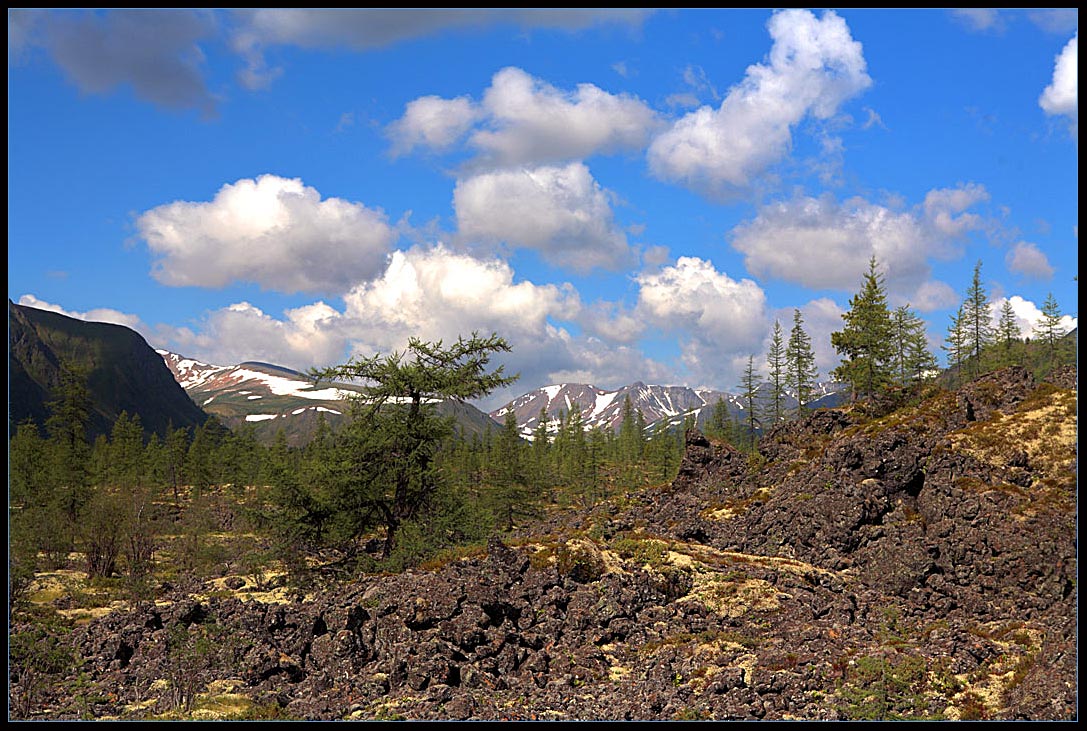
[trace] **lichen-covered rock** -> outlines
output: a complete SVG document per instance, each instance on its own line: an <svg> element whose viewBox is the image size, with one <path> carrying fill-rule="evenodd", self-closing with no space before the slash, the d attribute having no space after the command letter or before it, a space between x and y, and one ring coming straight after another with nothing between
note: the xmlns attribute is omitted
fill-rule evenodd
<svg viewBox="0 0 1087 731"><path fill-rule="evenodd" d="M582 720L949 718L1073 719L1078 705L1075 394L1051 383L1036 385L1023 369L1006 369L953 392L934 391L918 405L818 411L770 432L755 458L692 432L679 478L665 489L650 489L566 524L561 539L553 524L519 536L518 546L491 539L485 554L450 562L437 570L361 576L302 601L276 604L195 595L177 588L167 604L111 613L74 630L69 641L81 660L54 689L44 691L37 718L123 717L169 710L182 679L205 696L221 686L261 707L301 719ZM96 701L79 705L62 691L78 681ZM15 694L28 679L14 669L8 678ZM576 528L605 526L590 539Z"/></svg>

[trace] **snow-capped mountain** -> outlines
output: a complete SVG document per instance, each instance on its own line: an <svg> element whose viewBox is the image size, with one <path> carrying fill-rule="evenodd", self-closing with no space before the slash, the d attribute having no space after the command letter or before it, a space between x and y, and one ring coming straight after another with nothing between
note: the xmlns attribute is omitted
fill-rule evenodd
<svg viewBox="0 0 1087 731"><path fill-rule="evenodd" d="M734 420L742 415L745 407L741 395L710 389L697 389L684 386L646 385L640 381L615 390L604 390L588 384L560 384L545 386L527 393L491 412L490 416L500 424L512 410L522 436L531 439L539 424L542 410L550 434L556 431L563 414L568 414L575 406L579 409L585 429L602 428L616 430L622 425L623 404L628 397L633 411L641 411L648 431L679 426L690 415L701 428L707 422L718 400L724 400ZM832 405L841 387L834 383L819 383L814 390L815 398L809 401L810 406ZM787 394L785 404L787 409L795 408L796 398Z"/></svg>
<svg viewBox="0 0 1087 731"><path fill-rule="evenodd" d="M216 400L234 400L243 395L246 402L263 401L255 405L259 411L267 403L278 403L275 397L299 398L314 402L311 408L342 413L342 402L337 410L327 408L323 403L338 402L358 391L350 386L318 388L307 375L278 366L256 362L247 362L234 366L218 366L205 363L162 350L158 350L177 380L191 397L206 410ZM266 418L274 418L277 414L249 414L246 421L260 421Z"/></svg>
<svg viewBox="0 0 1087 731"><path fill-rule="evenodd" d="M343 420L347 405L343 399L360 392L358 388L347 384L317 384L307 375L284 367L258 362L246 362L231 367L209 364L164 350L158 350L171 372L193 401L208 413L216 416L227 426L233 429L250 423L261 439L270 440L280 428L284 429L291 444L303 444L311 437L321 415L334 428ZM488 425L495 426L486 415L468 404L439 404L439 411L453 414L461 428L470 432L482 432Z"/></svg>
<svg viewBox="0 0 1087 731"><path fill-rule="evenodd" d="M622 423L623 404L629 397L633 411L640 410L647 426L668 418L693 413L697 417L705 409L709 413L719 398L729 404L731 412L742 408L734 395L719 391L678 386L646 385L640 381L610 392L587 384L561 384L545 386L525 394L491 413L492 418L501 423L512 410L523 436L530 438L537 428L543 411L551 433L556 430L562 414L567 414L576 406L580 411L586 429L601 428L617 430Z"/></svg>

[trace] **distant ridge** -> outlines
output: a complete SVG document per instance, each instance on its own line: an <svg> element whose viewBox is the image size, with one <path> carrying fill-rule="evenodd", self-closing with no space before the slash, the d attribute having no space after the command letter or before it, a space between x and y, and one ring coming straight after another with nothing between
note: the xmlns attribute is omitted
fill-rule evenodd
<svg viewBox="0 0 1087 731"><path fill-rule="evenodd" d="M740 395L718 390L680 386L650 385L638 381L615 390L605 390L589 384L566 383L543 386L514 399L489 414L498 422L503 422L508 412L513 412L522 436L530 440L538 427L541 410L546 415L548 432L553 434L557 430L561 415L569 413L574 406L579 409L586 429L600 428L616 430L622 425L623 404L629 397L633 411L641 411L648 431L681 426L686 418L691 417L700 428L706 425L718 400L723 400L734 420L744 413L744 401ZM817 384L815 397L807 403L812 408L837 405L843 400L843 392L839 384L829 382ZM797 400L787 394L784 404L787 409L795 408Z"/></svg>
<svg viewBox="0 0 1087 731"><path fill-rule="evenodd" d="M213 365L164 350L157 350L158 354L191 400L231 429L251 429L258 440L270 445L281 429L290 445L299 446L310 442L322 418L335 430L345 421L347 405L342 398L360 393L359 387L342 383L315 383L311 377L296 370L260 361L248 361L232 366ZM461 432L481 435L488 427L496 429L497 425L491 418L471 405L447 402L439 405L439 411L454 416Z"/></svg>

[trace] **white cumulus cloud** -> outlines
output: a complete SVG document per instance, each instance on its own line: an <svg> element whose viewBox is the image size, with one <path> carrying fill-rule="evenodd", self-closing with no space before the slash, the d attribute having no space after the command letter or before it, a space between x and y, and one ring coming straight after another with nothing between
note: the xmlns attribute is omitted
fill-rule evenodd
<svg viewBox="0 0 1087 731"><path fill-rule="evenodd" d="M504 170L483 173L458 181L453 194L459 236L466 241L505 245L512 248L531 248L537 250L550 262L581 272L597 267L615 269L632 262L633 254L622 230L615 222L608 194L596 181L583 163L575 162L562 167L550 166Z"/></svg>
<svg viewBox="0 0 1087 731"><path fill-rule="evenodd" d="M1026 241L1020 241L1007 253L1005 260L1008 270L1030 277L1041 279L1048 279L1053 276L1054 270L1045 254L1034 244Z"/></svg>
<svg viewBox="0 0 1087 731"><path fill-rule="evenodd" d="M341 361L347 345L342 316L335 309L321 302L286 311L282 319L270 315L248 302L239 302L207 314L196 332L190 328L161 325L156 328L156 339L166 349L207 362L222 365L233 365L247 361L260 361L302 370Z"/></svg>
<svg viewBox="0 0 1087 731"><path fill-rule="evenodd" d="M666 331L680 340L683 364L695 381L709 383L720 379L719 366L738 354L754 352L766 332L767 318L765 292L749 278L737 281L716 269L712 262L695 257L680 257L674 266L666 266L655 272L644 272L635 278L640 288L635 312L647 323Z"/></svg>
<svg viewBox="0 0 1087 731"><path fill-rule="evenodd" d="M152 273L157 280L171 286L223 287L237 280L255 282L266 288L287 292L326 292L336 294L381 272L395 237L383 211L338 198L322 198L319 192L298 180L268 174L254 179L243 179L224 185L210 202L178 201L153 208L137 217L136 228L156 258Z"/></svg>
<svg viewBox="0 0 1087 731"><path fill-rule="evenodd" d="M1078 140L1078 32L1067 44L1056 58L1052 81L1044 90L1039 100L1040 107L1049 115L1061 115L1069 118L1071 135Z"/></svg>
<svg viewBox="0 0 1087 731"><path fill-rule="evenodd" d="M474 127L468 143L481 154L472 164L476 169L563 162L587 157L593 154L645 148L650 136L661 125L657 113L635 96L624 94L611 94L592 84L579 84L574 91L563 91L514 66L497 71L478 105L466 97L448 99L432 96L421 97L408 104L402 117L388 126L394 156L418 147L441 151L446 149Z"/></svg>
<svg viewBox="0 0 1087 731"><path fill-rule="evenodd" d="M467 96L449 99L433 96L424 96L410 102L407 106L403 117L388 126L387 133L393 143L391 155L395 157L410 152L418 146L438 151L446 150L462 138L480 116L480 110Z"/></svg>
<svg viewBox="0 0 1087 731"><path fill-rule="evenodd" d="M583 158L597 152L610 152L627 149L642 149L658 123L656 113L636 97L624 94L613 95L589 83L579 84L574 92L564 92L512 66L496 73L481 102L487 114L486 127L473 133L469 143L483 153L484 159L499 166L562 161Z"/></svg>
<svg viewBox="0 0 1087 731"><path fill-rule="evenodd" d="M1027 338L1034 338L1043 316L1041 308L1032 301L1018 295L1014 295L1008 298L1001 297L990 303L990 312L994 327L999 321L1005 300L1011 302L1011 307L1021 331L1021 336ZM1066 334L1078 327L1078 318L1068 315L1062 315L1060 321L1063 330Z"/></svg>
<svg viewBox="0 0 1087 731"><path fill-rule="evenodd" d="M535 284L529 281L516 281L513 269L503 260L477 258L440 246L415 248L394 254L384 276L355 288L347 297L344 317L356 355L403 349L410 337L449 342L477 330L483 334L495 332L509 340L513 352L495 358L510 373L521 373L521 381L483 401L488 409L532 388L566 379L576 372L587 382L619 386L618 380L639 373L661 374L666 371L631 346L611 344L594 337L573 336L562 323L578 320L583 308L577 292L571 285Z"/></svg>
<svg viewBox="0 0 1087 731"><path fill-rule="evenodd" d="M910 210L897 210L856 197L839 202L829 193L818 198L799 197L762 206L754 219L735 227L731 233L732 247L744 254L746 267L753 275L774 277L809 287L851 291L859 287L872 255L884 271L889 292L923 310L945 299L945 288L928 281L931 271L929 258L950 258L956 255L956 242L968 232L985 228L987 220L967 209L989 198L983 186L970 184L953 189L930 190L922 204Z"/></svg>
<svg viewBox="0 0 1087 731"><path fill-rule="evenodd" d="M766 63L749 66L745 78L730 90L719 108L704 106L683 117L654 140L648 150L649 167L658 177L723 196L750 188L756 177L786 156L792 146L792 128L809 116L823 120L833 117L842 103L865 90L872 82L867 72L861 44L853 39L845 20L830 10L818 18L808 10L791 9L775 13L767 25L774 42Z"/></svg>

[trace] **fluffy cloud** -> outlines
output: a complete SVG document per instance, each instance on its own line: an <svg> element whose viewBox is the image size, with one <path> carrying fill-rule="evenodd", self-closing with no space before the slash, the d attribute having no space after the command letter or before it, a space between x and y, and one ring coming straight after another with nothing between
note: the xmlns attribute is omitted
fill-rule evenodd
<svg viewBox="0 0 1087 731"><path fill-rule="evenodd" d="M205 85L201 68L205 56L196 42L215 33L214 20L209 13L184 10L173 11L124 9L99 12L65 10L43 11L18 11L15 24L16 51L23 47L42 46L69 79L84 93L105 94L120 86L130 85L137 97L161 106L177 109L197 109L207 115L214 113L216 101ZM9 16L9 43L13 32Z"/></svg>
<svg viewBox="0 0 1087 731"><path fill-rule="evenodd" d="M137 231L157 258L152 272L156 279L170 286L222 287L236 280L255 282L266 288L289 292L304 291L338 293L381 272L395 236L382 211L337 198L322 199L318 191L299 180L264 174L256 179L244 179L223 186L210 202L179 201L154 208L136 218Z"/></svg>
<svg viewBox="0 0 1087 731"><path fill-rule="evenodd" d="M244 301L209 314L195 331L185 328L162 328L159 339L178 352L213 363L231 364L247 360L262 360L300 369L344 362L348 357L403 350L411 337L449 342L475 331L485 334L496 332L510 341L513 351L495 358L510 373L521 372L522 378L510 391L493 395L484 406L498 405L515 395L584 368L596 380L609 377L620 362L639 372L636 352L591 338L574 337L557 323L577 319L582 307L576 291L569 285L537 285L527 281L515 282L514 272L505 261L473 258L440 245L394 252L381 276L354 288L345 296L343 312L321 302L287 311L282 318L273 317Z"/></svg>
<svg viewBox="0 0 1087 731"><path fill-rule="evenodd" d="M1031 277L1042 279L1048 279L1053 276L1054 270L1045 255L1036 245L1021 240L1006 255L1005 260L1008 270Z"/></svg>
<svg viewBox="0 0 1087 731"><path fill-rule="evenodd" d="M738 226L731 232L732 246L744 254L746 267L753 275L776 277L808 287L852 291L858 287L873 255L884 269L888 290L920 308L931 302L941 288L926 282L931 272L930 257L949 258L956 254L955 244L964 234L988 226L987 220L966 210L989 197L983 186L971 185L930 191L922 204L909 211L898 211L857 197L839 203L830 193L818 198L800 197L763 206L753 220Z"/></svg>
<svg viewBox="0 0 1087 731"><path fill-rule="evenodd" d="M464 136L480 115L480 111L468 97L445 99L435 96L424 96L407 104L404 116L389 126L387 133L393 143L391 155L395 157L409 152L417 146L440 151L447 149Z"/></svg>
<svg viewBox="0 0 1087 731"><path fill-rule="evenodd" d="M612 95L591 84L579 84L575 93L565 93L519 69L510 67L497 72L484 95L482 103L488 114L489 129L478 130L471 138L471 144L482 151L485 158L499 165L546 162L583 158L593 153L643 148L657 123L656 114L640 100L630 95Z"/></svg>
<svg viewBox="0 0 1087 731"><path fill-rule="evenodd" d="M477 258L452 251L441 245L431 248L418 247L394 253L383 276L359 286L346 296L345 324L356 355L403 349L412 336L432 341L442 339L448 342L477 330L483 334L495 332L509 340L514 351L497 359L510 373L521 372L523 381L516 386L531 388L550 381L551 373L572 368L578 362L568 332L553 323L576 318L581 306L576 292L571 286L537 285L527 281L515 282L513 269L503 260Z"/></svg>
<svg viewBox="0 0 1087 731"><path fill-rule="evenodd" d="M600 301L584 308L579 323L587 332L613 343L633 344L644 333L646 324L637 312L624 308L621 304L614 302Z"/></svg>
<svg viewBox="0 0 1087 731"><path fill-rule="evenodd" d="M901 296L894 298L891 304L896 306L900 304L909 304L912 308L922 312L930 312L957 306L961 300L958 293L948 284L942 281L930 280L919 285L915 291L906 296Z"/></svg>
<svg viewBox="0 0 1087 731"><path fill-rule="evenodd" d="M683 365L696 381L705 382L715 381L721 377L720 365L738 355L753 352L764 337L767 325L766 295L755 282L747 279L735 281L725 273L717 271L712 262L695 257L680 257L675 264L652 273L643 273L635 279L640 286L636 312L645 322L677 336L681 341Z"/></svg>
<svg viewBox="0 0 1087 731"><path fill-rule="evenodd" d="M1052 82L1043 92L1039 100L1040 107L1049 115L1062 115L1069 118L1071 135L1078 140L1078 32L1068 43L1056 58Z"/></svg>
<svg viewBox="0 0 1087 731"><path fill-rule="evenodd" d="M453 252L441 245L428 249L417 247L406 252L398 251L392 255L387 268L381 277L358 286L345 296L348 318L373 323L373 349L401 347L411 333L426 339L446 338L475 330L496 331L513 336L537 336L545 334L548 318L569 319L579 313L580 301L571 286L537 285L527 281L513 283L514 272L508 264L498 259L485 260Z"/></svg>
<svg viewBox="0 0 1087 731"><path fill-rule="evenodd" d="M860 43L852 39L846 21L830 10L819 19L807 10L790 9L776 13L767 24L774 42L767 63L750 66L743 81L731 89L718 109L705 106L683 117L653 141L648 152L650 168L659 177L724 196L748 188L756 177L788 154L792 142L791 129L808 116L824 120L834 116L839 106L871 85Z"/></svg>
<svg viewBox="0 0 1087 731"><path fill-rule="evenodd" d="M610 94L591 84L579 84L574 92L564 92L514 66L496 72L478 107L465 97L450 100L432 96L418 98L407 105L404 116L392 123L387 131L394 142L393 154L399 154L415 147L446 148L478 121L482 124L471 136L469 142L482 156L474 162L476 168L560 162L586 157L594 153L643 148L659 124L656 113L635 96Z"/></svg>
<svg viewBox="0 0 1087 731"><path fill-rule="evenodd" d="M241 74L241 81L251 88L262 88L283 72L281 68L269 68L264 57L264 49L270 46L291 45L306 48L347 48L357 51L373 49L451 29L482 28L504 23L529 28L554 28L573 32L598 24L618 23L636 27L653 11L638 9L616 10L566 9L302 9L272 8L237 12L239 27L233 41L234 48L246 59L248 66Z"/></svg>
<svg viewBox="0 0 1087 731"><path fill-rule="evenodd" d="M607 192L600 187L583 163L572 163L563 167L526 168L483 173L458 182L454 192L454 204L460 237L464 240L536 249L550 262L582 272L598 267L615 268L631 263L633 254L622 231L615 223Z"/></svg>
<svg viewBox="0 0 1087 731"><path fill-rule="evenodd" d="M990 303L990 311L994 327L999 321L1005 300L1010 301L1011 305L1021 332L1021 337L1035 338L1035 330L1041 322L1043 314L1040 308L1033 302L1014 294L1010 298L999 298ZM1069 315L1062 315L1060 322L1065 334L1078 327L1078 319Z"/></svg>
<svg viewBox="0 0 1087 731"><path fill-rule="evenodd" d="M341 362L348 342L342 327L342 316L335 309L321 302L285 311L283 320L273 317L247 302L240 302L210 313L204 318L198 333L190 329L159 326L156 330L156 339L167 349L214 364L231 365L246 361L258 360L303 370Z"/></svg>
<svg viewBox="0 0 1087 731"><path fill-rule="evenodd" d="M66 310L61 306L44 301L31 294L24 294L18 299L18 304L37 309L46 310L84 321L101 322L123 325L141 333L147 333L148 329L138 316L107 308L97 308L82 312Z"/></svg>
<svg viewBox="0 0 1087 731"><path fill-rule="evenodd" d="M942 235L953 238L959 237L972 230L983 228L984 222L979 215L967 212L969 208L989 200L989 195L984 186L972 183L955 188L933 189L927 193L922 206L925 220Z"/></svg>

